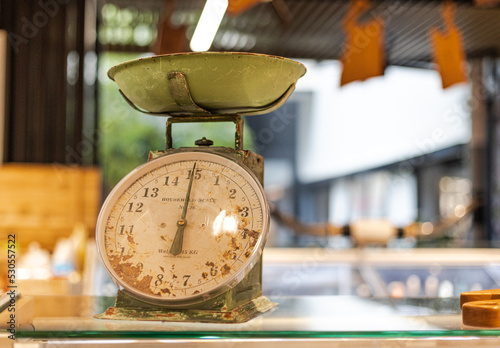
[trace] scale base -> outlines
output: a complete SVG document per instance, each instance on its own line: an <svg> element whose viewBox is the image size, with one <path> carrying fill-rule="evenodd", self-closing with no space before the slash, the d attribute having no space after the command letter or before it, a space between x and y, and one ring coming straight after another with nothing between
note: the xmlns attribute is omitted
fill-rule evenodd
<svg viewBox="0 0 500 348"><path fill-rule="evenodd" d="M157 307L153 307L148 308L142 307L131 307L120 306L108 308L104 313L93 316L100 319L143 321L187 322L224 323L243 323L277 306L277 303L271 302L266 296L260 296L240 306L227 311L221 310L185 309L177 309Z"/></svg>
<svg viewBox="0 0 500 348"><path fill-rule="evenodd" d="M93 316L96 318L101 319L144 321L187 322L222 323L244 323L278 305L262 295L261 285L262 275L262 256L258 262L241 282L228 291L214 298L201 303L183 308L165 307L147 303L133 297L122 290L118 291L114 307L110 307L104 313Z"/></svg>

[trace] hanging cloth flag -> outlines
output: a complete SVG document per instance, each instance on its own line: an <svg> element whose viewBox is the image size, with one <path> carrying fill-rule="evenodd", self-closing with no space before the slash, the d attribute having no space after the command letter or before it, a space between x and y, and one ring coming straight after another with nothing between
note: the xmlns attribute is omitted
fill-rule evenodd
<svg viewBox="0 0 500 348"><path fill-rule="evenodd" d="M500 0L474 0L474 5L478 7L489 8L500 6Z"/></svg>
<svg viewBox="0 0 500 348"><path fill-rule="evenodd" d="M152 48L153 52L158 55L163 54L185 52L189 50L188 41L186 35L187 26L180 26L176 27L171 24L171 17L175 9L175 0L165 0L163 13L158 25L157 38Z"/></svg>
<svg viewBox="0 0 500 348"><path fill-rule="evenodd" d="M441 9L441 14L444 22L445 30L444 32L435 27L430 28L429 33L431 41L433 53L433 59L438 69L441 76L443 89L458 83L467 82L466 62L461 33L454 23L454 16L456 8L454 3L450 1L443 1Z"/></svg>
<svg viewBox="0 0 500 348"><path fill-rule="evenodd" d="M228 3L228 7L226 13L229 15L234 17L239 15L253 7L258 4L262 2L271 1L269 0L229 0Z"/></svg>
<svg viewBox="0 0 500 348"><path fill-rule="evenodd" d="M350 6L342 24L342 27L345 34L345 41L343 51L340 59L343 65L340 84L341 86L354 81L365 80L371 77L380 76L384 74L385 64L384 39L384 22L380 17L376 17L368 21L362 23L358 22L359 17L371 6L369 0L351 0Z"/></svg>

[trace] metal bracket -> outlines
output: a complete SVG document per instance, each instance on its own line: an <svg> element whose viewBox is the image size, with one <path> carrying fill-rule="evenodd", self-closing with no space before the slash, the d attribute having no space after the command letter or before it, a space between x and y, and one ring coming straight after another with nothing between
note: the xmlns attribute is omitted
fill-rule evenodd
<svg viewBox="0 0 500 348"><path fill-rule="evenodd" d="M169 72L167 76L169 83L169 88L170 94L178 106L189 114L211 114L210 111L204 109L195 103L191 96L186 77L186 75L181 72Z"/></svg>
<svg viewBox="0 0 500 348"><path fill-rule="evenodd" d="M236 126L235 137L235 150L243 150L243 119L238 115L212 115L210 116L193 116L171 117L167 120L166 125L166 149L173 149L172 130L172 123L192 123L215 122L234 122Z"/></svg>

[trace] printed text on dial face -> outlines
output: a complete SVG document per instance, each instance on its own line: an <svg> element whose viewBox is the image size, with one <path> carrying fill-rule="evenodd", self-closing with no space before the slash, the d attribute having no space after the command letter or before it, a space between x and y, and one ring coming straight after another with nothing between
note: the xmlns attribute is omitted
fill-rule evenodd
<svg viewBox="0 0 500 348"><path fill-rule="evenodd" d="M218 163L197 159L194 174L192 170L195 161L187 160L164 165L148 173L135 182L119 197L108 218L105 231L105 248L106 256L117 277L128 286L145 295L173 299L184 299L208 292L236 274L246 264L261 236L263 221L263 208L252 185L236 171ZM191 174L193 179L188 205L181 253L174 256L169 251L178 227L177 223L184 207L186 194Z"/></svg>

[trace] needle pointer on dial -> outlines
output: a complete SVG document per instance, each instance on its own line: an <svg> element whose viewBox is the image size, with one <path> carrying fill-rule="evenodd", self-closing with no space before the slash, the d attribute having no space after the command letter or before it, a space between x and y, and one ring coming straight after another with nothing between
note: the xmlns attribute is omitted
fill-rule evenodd
<svg viewBox="0 0 500 348"><path fill-rule="evenodd" d="M178 227L173 242L169 251L171 254L175 256L181 253L182 249L183 239L184 230L187 224L186 218L187 208L189 203L192 185L195 171L196 161L190 174L189 182L183 208L180 219L176 222Z"/></svg>

